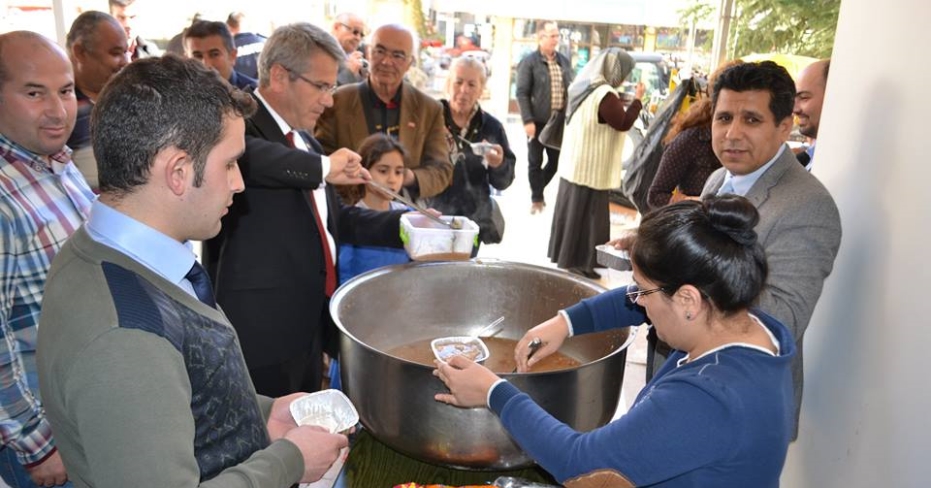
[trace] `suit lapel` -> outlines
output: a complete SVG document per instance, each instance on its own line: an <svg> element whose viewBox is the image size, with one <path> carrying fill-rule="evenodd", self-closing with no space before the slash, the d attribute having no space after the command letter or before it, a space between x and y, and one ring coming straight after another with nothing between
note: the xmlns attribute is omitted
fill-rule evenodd
<svg viewBox="0 0 931 488"><path fill-rule="evenodd" d="M777 185L788 169L788 164L799 165L790 148L784 146L782 153L769 169L763 174L759 178L747 193L746 198L751 201L755 207L759 208L769 197L771 189Z"/></svg>
<svg viewBox="0 0 931 488"><path fill-rule="evenodd" d="M417 117L419 113L419 101L412 91L411 87L406 82L402 86L402 100L399 119L399 140L409 148L413 147L416 136L418 122Z"/></svg>
<svg viewBox="0 0 931 488"><path fill-rule="evenodd" d="M255 127L259 136L269 141L276 142L287 146L288 144L285 134L281 131L280 127L262 101L257 98L254 93L250 92L257 104L257 108L256 112L251 118L247 119L248 123Z"/></svg>
<svg viewBox="0 0 931 488"><path fill-rule="evenodd" d="M352 135L345 141L353 145L355 141L362 142L369 134L369 122L367 112L363 109L361 100L362 94L361 83L353 85L352 96L348 97L347 103L343 112L346 116L342 118L346 132ZM359 149L356 147L348 147L353 150ZM362 116L357 118L357 114Z"/></svg>

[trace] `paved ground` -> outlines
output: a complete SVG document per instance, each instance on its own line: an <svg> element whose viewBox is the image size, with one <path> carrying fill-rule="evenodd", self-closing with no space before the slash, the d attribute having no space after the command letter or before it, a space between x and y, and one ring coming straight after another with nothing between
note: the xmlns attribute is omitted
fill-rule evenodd
<svg viewBox="0 0 931 488"><path fill-rule="evenodd" d="M556 268L546 256L559 177L547 186L544 194L548 205L543 213L530 215L530 192L527 174L527 153L526 138L519 118L512 116L502 120L505 124L509 140L517 158L516 176L513 185L496 197L506 221L506 228L503 240L500 244L481 246L479 257L493 257L509 261L520 262ZM620 406L618 414L625 412L644 384L646 349L645 334L638 334L628 353ZM620 206L611 206L612 237L619 235L623 230L636 225L636 213ZM630 273L604 269L598 269L603 274L598 283L609 288L625 285L630 281Z"/></svg>

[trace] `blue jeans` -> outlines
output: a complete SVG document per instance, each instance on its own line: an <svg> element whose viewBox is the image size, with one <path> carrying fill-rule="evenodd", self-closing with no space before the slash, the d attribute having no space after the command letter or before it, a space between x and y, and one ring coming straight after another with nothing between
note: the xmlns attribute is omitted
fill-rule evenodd
<svg viewBox="0 0 931 488"><path fill-rule="evenodd" d="M30 488L38 486L33 483L24 466L20 464L13 449L6 447L0 448L0 476L6 484L13 488Z"/></svg>
<svg viewBox="0 0 931 488"><path fill-rule="evenodd" d="M19 462L13 448L4 447L0 449L0 478L8 485L12 488L40 488L32 480L25 468ZM63 485L58 485L67 488L71 488L72 484L68 482Z"/></svg>

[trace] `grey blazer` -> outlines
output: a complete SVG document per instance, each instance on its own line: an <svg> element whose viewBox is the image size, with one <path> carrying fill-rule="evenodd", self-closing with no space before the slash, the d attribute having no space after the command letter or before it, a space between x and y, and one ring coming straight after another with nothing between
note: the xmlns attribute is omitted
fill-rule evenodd
<svg viewBox="0 0 931 488"><path fill-rule="evenodd" d="M838 210L831 195L819 180L800 165L790 149L786 146L783 152L775 162L759 179L745 196L757 207L761 219L755 229L766 254L769 266L769 276L759 301L759 308L783 322L795 336L798 351L792 365L796 399L796 424L803 383L802 341L805 331L822 290L823 283L830 273L840 244L842 232ZM723 184L726 169L721 168L709 176L701 196L714 195Z"/></svg>

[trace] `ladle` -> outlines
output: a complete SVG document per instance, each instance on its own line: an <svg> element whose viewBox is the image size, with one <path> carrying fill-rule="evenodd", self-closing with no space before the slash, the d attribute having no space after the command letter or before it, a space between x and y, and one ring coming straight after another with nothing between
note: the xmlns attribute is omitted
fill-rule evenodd
<svg viewBox="0 0 931 488"><path fill-rule="evenodd" d="M373 180L370 180L365 183L385 193L404 204L412 208L432 221L448 228L456 230L461 229L462 225L453 218L450 223L441 219L413 201L399 194L386 186L379 183Z"/></svg>
<svg viewBox="0 0 931 488"><path fill-rule="evenodd" d="M527 360L529 361L542 345L542 340L536 336L529 345L530 352L528 353ZM512 373L517 373L517 367L516 365Z"/></svg>

